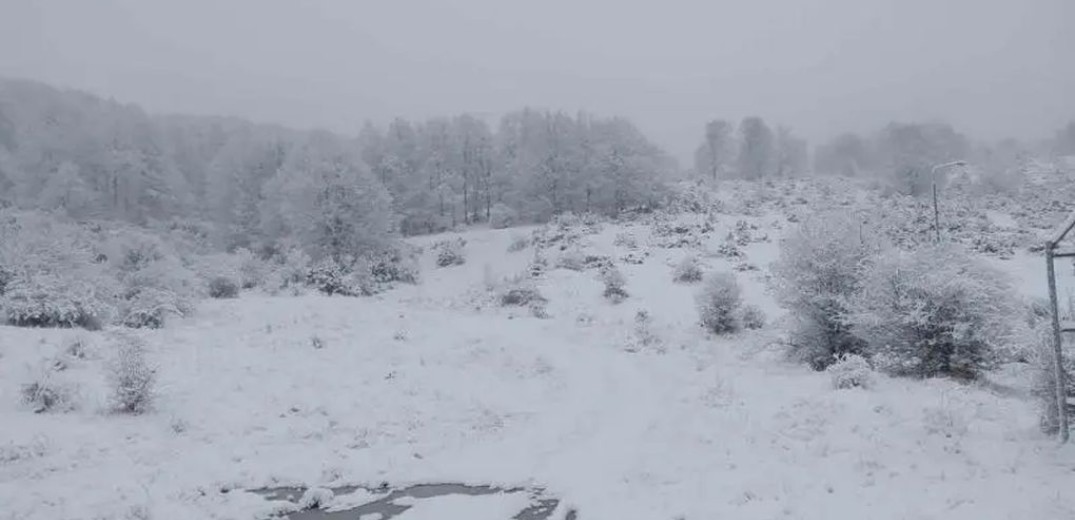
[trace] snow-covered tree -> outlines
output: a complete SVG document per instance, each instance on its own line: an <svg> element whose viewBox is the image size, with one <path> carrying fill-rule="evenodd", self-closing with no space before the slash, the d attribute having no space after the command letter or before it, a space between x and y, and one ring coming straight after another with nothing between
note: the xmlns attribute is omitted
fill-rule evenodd
<svg viewBox="0 0 1075 520"><path fill-rule="evenodd" d="M740 145L738 156L739 175L745 179L756 180L766 177L774 171L775 147L773 132L761 117L748 117L741 122L739 128L740 137L739 141Z"/></svg>
<svg viewBox="0 0 1075 520"><path fill-rule="evenodd" d="M702 144L695 152L694 163L696 174L714 181L726 175L728 169L732 164L735 152L734 126L729 122L721 119L716 119L707 123L705 129L705 138Z"/></svg>
<svg viewBox="0 0 1075 520"><path fill-rule="evenodd" d="M343 264L380 252L387 246L395 228L390 196L385 188L366 168L356 153L355 147L327 133L311 133L305 142L289 151L281 167L266 187L267 196L262 206L262 226L267 235L278 240L290 237L302 244L315 259L329 258Z"/></svg>
<svg viewBox="0 0 1075 520"><path fill-rule="evenodd" d="M808 151L806 141L794 135L791 129L780 125L777 129L775 149L776 176L781 177L796 176L806 173L808 166Z"/></svg>
<svg viewBox="0 0 1075 520"><path fill-rule="evenodd" d="M797 323L790 338L794 356L807 362L817 369L824 369L841 355L862 353L864 342L852 334L848 320L850 301L861 289L863 277L876 247L872 242L871 233L864 233L852 215L841 212L815 214L806 220L781 241L780 257L772 266L774 285L780 302L790 310Z"/></svg>

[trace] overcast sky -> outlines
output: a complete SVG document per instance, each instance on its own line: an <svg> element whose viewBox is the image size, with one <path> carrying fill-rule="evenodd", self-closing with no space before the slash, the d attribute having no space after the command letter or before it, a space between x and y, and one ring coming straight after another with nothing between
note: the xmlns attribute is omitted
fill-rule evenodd
<svg viewBox="0 0 1075 520"><path fill-rule="evenodd" d="M752 114L789 125L814 142L844 130L870 130L890 120L945 119L978 138L1045 137L1075 115L1075 0L475 0L0 0L0 75L36 79L141 104L150 111L226 114L304 127L321 126L353 134L366 119L382 124L395 116L415 118L464 112L499 114L525 105L630 117L661 144L684 160L700 139L704 122L713 117L736 119Z"/></svg>

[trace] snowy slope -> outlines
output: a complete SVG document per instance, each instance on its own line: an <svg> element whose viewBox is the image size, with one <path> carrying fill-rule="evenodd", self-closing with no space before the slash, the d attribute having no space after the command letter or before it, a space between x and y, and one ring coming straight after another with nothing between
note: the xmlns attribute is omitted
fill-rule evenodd
<svg viewBox="0 0 1075 520"><path fill-rule="evenodd" d="M631 297L618 306L603 300L596 271L552 270L537 282L548 301L548 320L493 305L485 285L524 271L534 252L506 252L516 230L467 232L467 264L438 270L428 249L423 258L423 282L371 298L245 296L241 299L203 302L196 316L162 330L135 333L146 340L162 381L154 412L135 417L108 414L102 366L115 332L87 333L0 328L0 518L265 518L282 507L242 490L269 486L444 482L542 486L587 518L888 519L1075 519L1075 451L1038 434L1036 410L1022 388L964 386L946 381L913 381L882 378L872 390L832 390L828 376L784 361L775 345L781 335L781 312L765 289L765 267L778 254L775 241L746 246L747 260L762 269L737 273L748 301L764 309L771 323L761 330L720 338L708 338L697 326L692 296L697 287L671 283L671 268L687 251L651 247L647 228L608 226L598 234L584 237L586 251L620 258L628 250L613 243L617 232L631 231L651 254L642 265L621 264ZM19 404L18 391L44 360L54 359L75 335L88 339L90 357L71 360L60 376L79 389L78 410L64 414L35 414ZM638 347L633 318L638 310L648 310L659 345ZM1005 262L1032 284L1034 257ZM739 261L702 257L709 271L729 270ZM771 218L749 219L776 239ZM719 222L714 237L723 237L732 220ZM436 517L427 504L413 518ZM416 241L426 246L444 236Z"/></svg>

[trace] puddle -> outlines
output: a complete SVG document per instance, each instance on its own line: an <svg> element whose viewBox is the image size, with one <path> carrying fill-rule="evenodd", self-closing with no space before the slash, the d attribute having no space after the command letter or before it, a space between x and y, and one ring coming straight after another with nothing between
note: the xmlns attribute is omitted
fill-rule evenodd
<svg viewBox="0 0 1075 520"><path fill-rule="evenodd" d="M331 507L327 510L311 509L291 513L286 516L289 520L363 520L369 519L389 520L403 514L423 500L440 497L457 496L525 495L529 504L510 518L514 520L552 520L551 516L559 505L559 499L546 496L541 488L505 488L483 485L469 485L454 483L438 483L434 484L421 484L395 489L384 487L380 488L353 486L330 488L338 499L346 500L347 496L355 493L372 494L370 501L341 510ZM273 501L285 501L297 503L306 491L304 487L278 487L251 490L251 492ZM573 509L567 513L565 520L577 520L577 513Z"/></svg>

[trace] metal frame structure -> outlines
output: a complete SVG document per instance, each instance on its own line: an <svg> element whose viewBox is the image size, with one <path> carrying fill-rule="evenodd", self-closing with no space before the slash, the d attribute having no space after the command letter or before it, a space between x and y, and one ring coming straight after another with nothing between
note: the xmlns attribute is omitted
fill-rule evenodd
<svg viewBox="0 0 1075 520"><path fill-rule="evenodd" d="M1075 213L1073 213L1061 226L1045 245L1046 265L1052 319L1055 393L1055 402L1058 415L1059 437L1061 442L1067 442L1069 438L1065 373L1063 367L1063 332L1075 332L1075 321L1060 321L1055 271L1055 258L1075 257L1075 248L1067 249L1058 249L1059 245L1075 227Z"/></svg>

